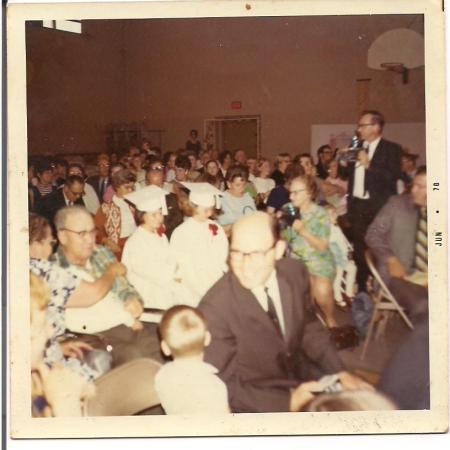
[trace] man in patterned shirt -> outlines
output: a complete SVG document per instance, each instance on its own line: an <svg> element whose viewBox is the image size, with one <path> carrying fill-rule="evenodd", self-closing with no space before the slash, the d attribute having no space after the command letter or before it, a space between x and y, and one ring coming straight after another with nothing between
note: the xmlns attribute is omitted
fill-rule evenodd
<svg viewBox="0 0 450 450"><path fill-rule="evenodd" d="M113 361L116 366L132 359L143 357L149 357L160 360L159 343L155 324L143 323L138 320L143 310L139 295L123 276L115 279L109 292L95 305L84 308L70 308L66 310L66 324L68 329L74 332L100 335L112 348ZM55 263L61 267L87 281L93 281L101 276L109 265L116 260L113 255L106 247L95 245L95 227L92 217L85 208L75 206L61 209L54 218L60 244L59 249L53 257Z"/></svg>

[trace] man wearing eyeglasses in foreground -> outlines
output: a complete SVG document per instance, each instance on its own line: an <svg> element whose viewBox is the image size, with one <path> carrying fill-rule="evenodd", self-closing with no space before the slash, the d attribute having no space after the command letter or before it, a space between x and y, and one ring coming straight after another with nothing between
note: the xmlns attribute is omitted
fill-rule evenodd
<svg viewBox="0 0 450 450"><path fill-rule="evenodd" d="M364 239L367 229L377 214L391 196L397 193L396 184L401 175L400 163L401 155L401 149L399 145L381 138L385 121L383 115L377 111L369 110L362 113L357 124L357 133L363 144L364 149L359 151L355 162L347 163L341 159L340 163L349 177L349 185L348 214L351 225L354 247L354 254L355 262L358 268L357 281L359 291L366 291L366 282L369 274L369 270L364 257L366 246Z"/></svg>
<svg viewBox="0 0 450 450"><path fill-rule="evenodd" d="M206 348L205 361L216 367L220 377L227 385L232 412L263 412L296 411L314 395L310 392L318 383L309 381L319 379L322 375L338 373L343 389L371 389L368 385L358 378L346 372L326 331L314 314L310 298L309 276L306 268L302 263L289 258L282 258L287 244L280 239L276 220L264 212L257 212L243 217L233 225L230 252L230 271L221 278L207 293L198 307L205 315L212 338L210 346Z"/></svg>
<svg viewBox="0 0 450 450"><path fill-rule="evenodd" d="M112 347L113 362L115 366L139 357L151 357L157 359L161 359L156 331L156 325L148 323L144 324L138 320L143 310L142 302L136 290L132 287L123 275L115 278L110 290L99 302L92 306L84 308L67 308L66 313L66 327L73 332L87 334L94 334L102 336ZM106 247L95 244L96 231L93 219L89 212L83 207L74 206L60 209L55 217L55 224L60 245L57 251L52 258L55 263L83 280L91 282L102 276L109 265L117 260Z"/></svg>

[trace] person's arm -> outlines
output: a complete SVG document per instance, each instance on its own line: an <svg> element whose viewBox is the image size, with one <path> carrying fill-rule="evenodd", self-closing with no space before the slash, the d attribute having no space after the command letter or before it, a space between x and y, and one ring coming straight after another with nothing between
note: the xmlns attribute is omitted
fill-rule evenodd
<svg viewBox="0 0 450 450"><path fill-rule="evenodd" d="M116 277L124 276L126 273L126 269L124 265L117 261L116 261L109 265L103 275L93 282L89 282L82 280L78 286L73 292L66 303L66 307L71 308L83 308L91 306L100 300L109 292Z"/></svg>
<svg viewBox="0 0 450 450"><path fill-rule="evenodd" d="M390 232L395 215L398 211L398 207L396 204L395 196L387 202L387 203L379 212L369 227L365 237L365 241L369 248L371 250L379 264L387 264L388 259L395 257L389 243L389 238Z"/></svg>
<svg viewBox="0 0 450 450"><path fill-rule="evenodd" d="M142 301L139 294L133 286L129 282L125 276L117 276L114 280L112 285L112 289L115 295L124 303L130 298L134 298L142 304ZM95 249L98 254L98 258L111 262L117 261L114 255L108 248L99 246Z"/></svg>
<svg viewBox="0 0 450 450"><path fill-rule="evenodd" d="M236 219L236 218L230 206L228 201L227 196L223 195L221 203L222 214L217 219L220 224L224 227L225 231L227 231L226 226L231 226Z"/></svg>
<svg viewBox="0 0 450 450"><path fill-rule="evenodd" d="M294 230L296 232L306 240L311 246L320 251L325 251L328 247L328 241L317 236L316 236L306 229L304 221L297 219L293 223L292 227Z"/></svg>
<svg viewBox="0 0 450 450"><path fill-rule="evenodd" d="M394 144L390 144L388 149L385 149L388 153L385 158L384 164L376 165L372 164L373 159L366 168L366 174L368 183L369 186L378 184L381 185L385 185L389 186L399 178L401 174L401 151L398 145Z"/></svg>
<svg viewBox="0 0 450 450"><path fill-rule="evenodd" d="M42 380L42 384L46 400L51 406L54 417L78 417L82 415L81 406L82 399L92 397L95 393L95 388L93 384L88 382L79 375L66 367L56 366L49 369L44 363L39 367L39 372Z"/></svg>

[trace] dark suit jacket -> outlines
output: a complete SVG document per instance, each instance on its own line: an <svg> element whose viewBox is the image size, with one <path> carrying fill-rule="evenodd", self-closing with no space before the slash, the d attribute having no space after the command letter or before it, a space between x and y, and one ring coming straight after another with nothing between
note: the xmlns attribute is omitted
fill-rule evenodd
<svg viewBox="0 0 450 450"><path fill-rule="evenodd" d="M311 307L309 292L309 276L305 266L300 262L290 259L285 259L278 262L276 269L285 321L286 334L284 338L279 335L270 319L250 290L244 288L232 272L225 274L207 293L198 307L205 314L208 328L212 335L212 343L206 348L205 359L219 370L219 376L227 384L230 406L233 412L272 412L289 410L290 388L296 387L299 383L326 373L334 373L342 370L343 366L329 338L328 333L316 318ZM320 372L307 372L307 361L314 363Z"/></svg>
<svg viewBox="0 0 450 450"><path fill-rule="evenodd" d="M57 211L66 205L62 188L61 188L42 198L39 213L45 217L53 225L53 221ZM83 198L78 198L74 203L78 205L84 206Z"/></svg>
<svg viewBox="0 0 450 450"><path fill-rule="evenodd" d="M401 175L400 165L401 149L398 144L388 141L382 138L379 143L371 160L369 169L366 170L365 179L365 188L369 193L371 202L376 213L386 202L390 196L396 194L396 181ZM354 182L355 163L350 163L347 169L347 174L349 177L349 185L348 189L350 201L352 199Z"/></svg>
<svg viewBox="0 0 450 450"><path fill-rule="evenodd" d="M177 195L173 193L169 193L166 197L167 208L168 210L168 214L164 216L164 224L166 228L166 235L169 240L174 229L183 222L184 217L182 212L179 207Z"/></svg>
<svg viewBox="0 0 450 450"><path fill-rule="evenodd" d="M101 205L103 202L103 196L100 195L99 184L100 178L98 175L94 175L87 178L86 181L88 183L93 187L96 193L100 203ZM110 178L108 178L108 181L105 187L104 191L106 191L107 185L108 187L111 183L110 182Z"/></svg>

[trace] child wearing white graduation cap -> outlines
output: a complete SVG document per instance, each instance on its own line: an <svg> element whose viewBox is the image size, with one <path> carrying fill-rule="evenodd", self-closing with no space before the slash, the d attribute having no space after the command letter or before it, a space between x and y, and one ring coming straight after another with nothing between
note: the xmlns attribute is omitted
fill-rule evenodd
<svg viewBox="0 0 450 450"><path fill-rule="evenodd" d="M193 183L183 182L182 185L189 190L189 197L188 210L184 211L189 217L173 231L170 242L171 249L176 259L177 267L177 276L190 293L189 305L196 307L203 296L228 269L227 263L228 251L228 240L223 229L218 223L211 219L216 209L220 209L220 198L222 192L208 183Z"/></svg>
<svg viewBox="0 0 450 450"><path fill-rule="evenodd" d="M142 297L145 308L167 309L175 304L184 302L183 288L174 280L176 266L175 261L171 254L168 240L165 234L164 223L164 215L168 215L165 196L169 193L154 185L145 187L128 195L124 198L133 204L137 210L136 216L139 225L135 232L130 236L125 245L122 257L122 262L127 268L127 277L129 281Z"/></svg>

